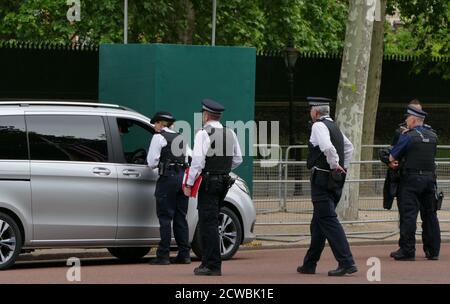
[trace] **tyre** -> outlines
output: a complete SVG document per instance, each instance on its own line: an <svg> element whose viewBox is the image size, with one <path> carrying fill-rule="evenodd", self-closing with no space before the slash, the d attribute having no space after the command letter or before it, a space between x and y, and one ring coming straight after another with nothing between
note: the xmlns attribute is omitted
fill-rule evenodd
<svg viewBox="0 0 450 304"><path fill-rule="evenodd" d="M136 261L147 255L150 250L150 247L112 247L108 248L108 250L111 254L121 260L126 261Z"/></svg>
<svg viewBox="0 0 450 304"><path fill-rule="evenodd" d="M232 258L238 250L240 245L242 241L242 227L237 215L230 208L226 207L222 207L219 216L219 225L220 245L222 260L227 260ZM191 245L191 247L195 255L200 258L202 257L201 238L201 234L200 229L198 224Z"/></svg>
<svg viewBox="0 0 450 304"><path fill-rule="evenodd" d="M12 266L15 262L17 258L21 251L22 243L22 236L19 229L18 224L8 215L0 212L0 270L6 269Z"/></svg>

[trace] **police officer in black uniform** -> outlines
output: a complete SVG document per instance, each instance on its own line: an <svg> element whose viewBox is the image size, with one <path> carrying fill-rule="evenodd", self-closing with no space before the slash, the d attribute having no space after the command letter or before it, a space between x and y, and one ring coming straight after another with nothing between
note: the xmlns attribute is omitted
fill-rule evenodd
<svg viewBox="0 0 450 304"><path fill-rule="evenodd" d="M337 269L328 272L328 276L340 276L358 272L344 231L337 217L335 209L340 199L345 180L346 169L349 165L353 151L353 146L346 136L341 132L329 115L329 104L332 99L316 97L307 97L311 109L310 114L313 122L309 144L309 152L306 166L311 170L311 193L314 211L310 227L311 235L311 243L302 265L297 268L298 273L309 274L315 274L316 267L327 240L338 263Z"/></svg>
<svg viewBox="0 0 450 304"><path fill-rule="evenodd" d="M191 188L196 178L201 174L202 180L199 190L198 197L198 209L200 230L202 251L202 264L193 270L195 275L221 276L221 262L220 242L218 226L219 226L219 216L221 205L232 183L230 175L230 171L238 166L242 163L242 157L240 147L236 135L233 130L225 127L219 122L222 113L225 109L222 105L213 100L207 99L202 101L203 119L204 128L195 134L192 161L188 178L185 189L185 193L188 197L191 192Z"/></svg>
<svg viewBox="0 0 450 304"><path fill-rule="evenodd" d="M185 158L186 149L182 136L174 131L170 128L175 120L171 113L162 111L156 113L151 121L158 133L154 135L151 142L147 159L148 165L152 168L158 168L159 178L157 182L155 191L157 215L160 223L160 235L161 239L156 253L157 257L149 262L150 264L163 265L167 265L171 263L180 264L188 264L191 262L190 255L189 232L186 217L188 206L188 197L185 196L182 190L182 181L186 165ZM178 247L178 254L174 259L169 259L171 238L172 220L174 236Z"/></svg>
<svg viewBox="0 0 450 304"><path fill-rule="evenodd" d="M400 172L401 162L398 169L388 168L383 190L383 204L384 208L390 210L392 206L394 198L397 197L398 188L400 181ZM397 143L401 135L402 134L408 131L407 125L404 120L395 131L393 139L391 143L391 147L387 149L383 149L380 152L382 161L388 165L390 163L389 159L390 151ZM427 226L422 220L422 239L424 252L429 252L433 246L429 240L433 238L431 237ZM414 108L422 110L421 102L417 99L413 99L408 103L408 108ZM399 200L397 200L398 212L399 210L400 226L403 216L400 214L402 210L399 205ZM398 250L391 252L390 255L392 258L402 250L398 248ZM424 123L423 127L430 130L435 133L431 126ZM402 237L400 235L399 244L403 243ZM420 212L421 219L423 217L422 212Z"/></svg>
<svg viewBox="0 0 450 304"><path fill-rule="evenodd" d="M439 222L437 216L437 210L435 196L436 178L435 167L435 158L437 147L437 135L429 128L424 126L424 120L427 114L419 108L410 106L407 109L406 117L407 130L401 134L397 143L392 149L389 159L391 169L400 169L400 182L397 197L398 197L400 220L400 238L399 243L400 249L390 255L396 260L415 260L415 238L417 215L420 210L425 234L424 241L424 249L426 258L430 260L436 260L439 258L440 244L441 243Z"/></svg>

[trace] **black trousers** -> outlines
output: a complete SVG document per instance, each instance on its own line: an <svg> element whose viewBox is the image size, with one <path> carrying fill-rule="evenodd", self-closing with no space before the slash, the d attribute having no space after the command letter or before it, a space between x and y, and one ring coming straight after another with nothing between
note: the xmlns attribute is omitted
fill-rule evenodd
<svg viewBox="0 0 450 304"><path fill-rule="evenodd" d="M221 266L222 262L221 258L220 239L218 227L219 225L219 216L221 204L226 190L224 190L224 180L219 176L214 177L209 177L210 180L201 184L198 195L198 209L200 230L202 250L202 261L201 265L212 270L221 270Z"/></svg>
<svg viewBox="0 0 450 304"><path fill-rule="evenodd" d="M400 233L399 246L404 253L411 256L415 255L415 250L417 219L419 211L422 221L422 230L423 250L428 254L435 256L439 255L441 240L439 223L436 211L433 206L434 194L434 187L435 179L433 175L405 174L401 176L398 194L398 202L400 221Z"/></svg>
<svg viewBox="0 0 450 304"><path fill-rule="evenodd" d="M157 251L157 257L163 259L169 259L171 238L172 220L174 236L178 247L178 258L186 258L190 257L189 231L186 216L188 208L188 197L185 196L182 190L182 182L183 174L182 170L178 171L174 170L167 173L167 176L160 176L157 182L155 191L156 203L156 210L160 225L160 235L161 239Z"/></svg>
<svg viewBox="0 0 450 304"><path fill-rule="evenodd" d="M339 266L346 267L354 265L354 260L344 230L337 217L335 210L342 194L342 188L331 191L327 189L328 179L328 173L317 172L311 179L311 192L314 211L310 227L311 239L311 243L303 262L303 265L315 267L320 258L325 245L327 239L335 258L338 262Z"/></svg>

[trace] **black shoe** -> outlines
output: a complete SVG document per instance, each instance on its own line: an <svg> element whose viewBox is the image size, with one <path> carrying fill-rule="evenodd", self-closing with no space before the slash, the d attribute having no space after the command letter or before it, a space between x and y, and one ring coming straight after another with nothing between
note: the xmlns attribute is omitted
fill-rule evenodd
<svg viewBox="0 0 450 304"><path fill-rule="evenodd" d="M415 256L410 254L406 254L402 251L400 249L400 251L395 254L394 254L393 258L397 261L415 261Z"/></svg>
<svg viewBox="0 0 450 304"><path fill-rule="evenodd" d="M203 266L201 263L201 265L195 268L194 269L194 273L198 272L199 271L201 270L199 269L206 268L206 266Z"/></svg>
<svg viewBox="0 0 450 304"><path fill-rule="evenodd" d="M316 267L314 266L310 266L302 265L297 268L297 272L304 274L315 274L316 272Z"/></svg>
<svg viewBox="0 0 450 304"><path fill-rule="evenodd" d="M357 267L354 265L350 266L348 266L346 267L340 266L336 269L328 272L328 276L343 276L346 274L350 274L354 273L358 271Z"/></svg>
<svg viewBox="0 0 450 304"><path fill-rule="evenodd" d="M425 258L429 259L427 260L439 260L439 256L429 256Z"/></svg>
<svg viewBox="0 0 450 304"><path fill-rule="evenodd" d="M212 270L206 267L203 267L201 266L194 269L194 273L195 275L210 276L221 276L221 270Z"/></svg>
<svg viewBox="0 0 450 304"><path fill-rule="evenodd" d="M149 264L152 265L170 265L170 261L168 259L156 258L151 260L150 260Z"/></svg>
<svg viewBox="0 0 450 304"><path fill-rule="evenodd" d="M439 256L438 255L434 255L429 252L425 252L425 257L429 260L439 260Z"/></svg>
<svg viewBox="0 0 450 304"><path fill-rule="evenodd" d="M398 251L394 251L390 253L390 257L393 258L397 255L401 253L401 249L396 250Z"/></svg>
<svg viewBox="0 0 450 304"><path fill-rule="evenodd" d="M191 259L190 257L186 258L182 258L177 257L173 258L170 258L170 263L173 264L189 264L191 263Z"/></svg>

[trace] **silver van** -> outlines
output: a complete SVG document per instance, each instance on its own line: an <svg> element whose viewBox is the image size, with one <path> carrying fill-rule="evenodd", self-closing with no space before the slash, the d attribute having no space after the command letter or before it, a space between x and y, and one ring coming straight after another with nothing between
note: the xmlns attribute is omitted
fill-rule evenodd
<svg viewBox="0 0 450 304"><path fill-rule="evenodd" d="M134 260L145 256L159 241L159 224L156 212L154 195L157 173L145 164L149 143L154 132L149 118L130 109L116 105L91 103L6 101L0 103L0 270L12 266L19 254L35 249L72 247L85 248L106 247L112 255L125 260ZM249 242L255 239L253 231L256 215L246 182L236 176L237 181L228 193L221 210L220 223L221 251L224 259L229 259L236 253L240 244ZM196 198L189 201L188 220L192 249L197 256L201 256ZM118 125L127 125L128 133L120 133Z"/></svg>

